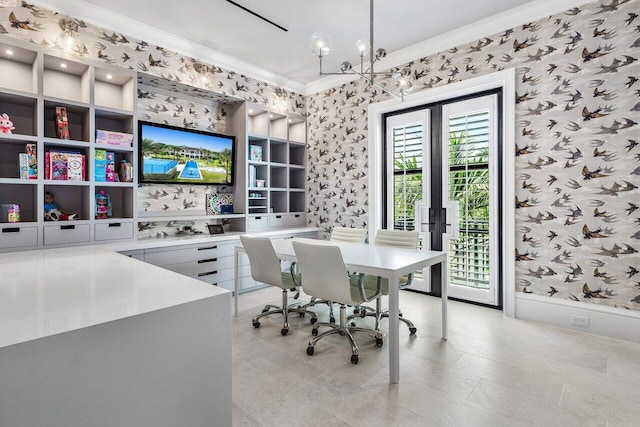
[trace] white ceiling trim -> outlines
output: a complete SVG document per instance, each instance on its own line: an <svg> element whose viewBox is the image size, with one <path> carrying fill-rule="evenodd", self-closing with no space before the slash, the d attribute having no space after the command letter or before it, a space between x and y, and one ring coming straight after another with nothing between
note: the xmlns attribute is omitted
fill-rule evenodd
<svg viewBox="0 0 640 427"><path fill-rule="evenodd" d="M290 80L282 76L247 62L149 25L80 0L37 0L33 3L46 8L87 22L110 31L121 33L177 52L220 67L225 68L294 92L302 94L306 94L306 89L303 83Z"/></svg>
<svg viewBox="0 0 640 427"><path fill-rule="evenodd" d="M376 70L387 70L435 53L469 42L474 41L510 28L568 10L575 7L588 3L594 0L539 0L508 10L501 13L415 44L389 54L386 58L376 64ZM354 75L330 76L311 82L306 85L305 95L315 94L334 87L356 80L361 77Z"/></svg>

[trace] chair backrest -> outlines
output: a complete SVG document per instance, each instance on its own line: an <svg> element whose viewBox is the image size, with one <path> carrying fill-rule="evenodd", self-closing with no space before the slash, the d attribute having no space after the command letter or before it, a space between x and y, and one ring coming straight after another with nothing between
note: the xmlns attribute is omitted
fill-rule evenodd
<svg viewBox="0 0 640 427"><path fill-rule="evenodd" d="M304 292L309 295L318 298L345 304L351 304L352 302L349 277L340 249L335 246L299 242L294 240L293 246L302 277L302 287Z"/></svg>
<svg viewBox="0 0 640 427"><path fill-rule="evenodd" d="M270 238L256 237L240 236L241 241L246 252L249 258L252 278L256 281L283 288L285 287L282 281L282 275L280 261L276 254L271 242Z"/></svg>
<svg viewBox="0 0 640 427"><path fill-rule="evenodd" d="M374 244L377 246L388 246L408 248L414 249L417 248L418 242L418 231L410 231L392 230L380 229L377 230Z"/></svg>
<svg viewBox="0 0 640 427"><path fill-rule="evenodd" d="M367 230L365 229L354 228L340 227L334 227L331 233L330 240L333 241L349 242L360 243L365 243L367 235Z"/></svg>

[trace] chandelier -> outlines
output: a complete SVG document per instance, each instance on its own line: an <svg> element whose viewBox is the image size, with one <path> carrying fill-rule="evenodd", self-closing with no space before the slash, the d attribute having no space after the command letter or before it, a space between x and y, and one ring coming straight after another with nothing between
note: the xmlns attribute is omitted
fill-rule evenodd
<svg viewBox="0 0 640 427"><path fill-rule="evenodd" d="M309 48L312 54L319 58L319 76L355 74L366 80L371 87L375 87L392 96L400 100L404 100L404 96L413 90L414 86L413 79L411 71L408 67L393 71L379 72L374 72L374 64L387 56L386 49L379 48L374 51L374 0L370 0L370 17L369 40L363 39L356 41L354 48L360 59L360 64L359 71L354 68L352 63L348 61L344 61L340 66L340 72L327 72L323 71L323 58L331 52L332 48L332 41L330 36L323 32L316 32L311 35L309 42ZM392 81L392 91L387 86L376 82L375 78L380 76L386 78L391 77ZM365 59L369 59L368 68L365 69Z"/></svg>

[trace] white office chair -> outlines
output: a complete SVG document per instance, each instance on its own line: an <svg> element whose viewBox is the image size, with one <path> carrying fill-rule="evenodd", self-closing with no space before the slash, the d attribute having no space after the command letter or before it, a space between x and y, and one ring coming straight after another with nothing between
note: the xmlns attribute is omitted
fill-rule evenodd
<svg viewBox="0 0 640 427"><path fill-rule="evenodd" d="M330 241L348 242L357 243L365 243L367 236L367 229L340 227L333 227L330 237ZM335 323L335 318L333 310L333 302L326 300L322 300L312 297L309 303L304 306L306 308L314 306L318 304L327 304L329 307L329 319L330 323Z"/></svg>
<svg viewBox="0 0 640 427"><path fill-rule="evenodd" d="M386 246L399 247L413 249L417 248L419 235L417 231L409 231L389 230L379 229L376 233L374 244L378 246ZM375 316L375 328L379 329L380 320L389 316L388 310L382 310L381 297L376 298L376 307L375 312L367 311L372 309L368 307L361 307L358 315L355 314L349 317L349 320L356 317ZM365 275L364 281L366 289L381 289L381 295L388 295L388 279L377 276ZM403 317L401 312L399 320L405 323L408 327L411 335L416 333L417 329L411 321ZM413 277L413 273L401 277L400 288L405 288L411 284Z"/></svg>
<svg viewBox="0 0 640 427"><path fill-rule="evenodd" d="M339 334L347 337L352 349L351 362L357 365L359 357L359 350L351 332L366 332L375 337L377 346L382 346L384 334L377 330L346 325L346 305L358 305L376 298L380 295L380 289L365 289L362 275L349 276L339 247L319 243L313 244L294 241L293 246L303 278L302 287L306 294L340 304L340 321L338 325L330 323L319 322L314 324L312 331L314 338L310 340L307 349L307 355L313 355L316 343L321 339L332 334ZM326 326L331 329L318 335L319 326Z"/></svg>
<svg viewBox="0 0 640 427"><path fill-rule="evenodd" d="M281 262L274 250L270 239L266 238L240 236L244 248L249 258L252 278L257 281L282 288L282 306L277 306L269 304L265 306L260 315L256 316L251 320L255 329L260 327L259 319L272 314L282 314L284 317L284 324L280 334L287 335L289 330L288 313L298 313L301 318L308 314L310 315L312 324L317 321L317 314L295 305L288 306L288 290L296 287L300 285L300 275L296 274L292 271L281 271Z"/></svg>

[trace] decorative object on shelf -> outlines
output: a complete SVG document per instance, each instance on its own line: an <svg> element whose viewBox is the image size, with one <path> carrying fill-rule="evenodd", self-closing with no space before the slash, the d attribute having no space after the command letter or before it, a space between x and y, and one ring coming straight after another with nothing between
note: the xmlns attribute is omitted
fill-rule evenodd
<svg viewBox="0 0 640 427"><path fill-rule="evenodd" d="M211 194L206 194L206 211L207 215L218 215L222 213L222 206L231 206L231 214L233 211L233 194L229 193L215 193Z"/></svg>
<svg viewBox="0 0 640 427"><path fill-rule="evenodd" d="M131 163L126 160L121 160L119 166L118 175L120 182L133 182L133 167Z"/></svg>
<svg viewBox="0 0 640 427"><path fill-rule="evenodd" d="M94 152L94 180L97 182L105 182L106 180L107 150L96 149Z"/></svg>
<svg viewBox="0 0 640 427"><path fill-rule="evenodd" d="M78 215L75 213L70 213L63 210L61 208L55 201L55 197L53 193L46 191L44 198L44 212L46 221L74 220L78 219Z"/></svg>
<svg viewBox="0 0 640 427"><path fill-rule="evenodd" d="M67 112L66 107L55 107L56 132L57 137L60 139L70 139L70 135L69 128Z"/></svg>
<svg viewBox="0 0 640 427"><path fill-rule="evenodd" d="M115 176L116 178L115 169L115 153L107 151L106 153L105 176L106 183L107 182L115 182Z"/></svg>
<svg viewBox="0 0 640 427"><path fill-rule="evenodd" d="M207 224L207 226L209 233L213 235L220 234L224 234L224 230L222 225L218 224Z"/></svg>
<svg viewBox="0 0 640 427"><path fill-rule="evenodd" d="M19 177L22 179L29 179L29 165L28 154L24 153L19 153L18 155L19 167Z"/></svg>
<svg viewBox="0 0 640 427"><path fill-rule="evenodd" d="M99 145L105 145L119 147L124 147L131 148L133 145L133 134L112 131L102 130L96 130L96 138L95 142Z"/></svg>
<svg viewBox="0 0 640 427"><path fill-rule="evenodd" d="M96 202L95 211L95 219L106 219L112 216L112 206L111 199L109 194L102 190L95 195L95 204Z"/></svg>
<svg viewBox="0 0 640 427"><path fill-rule="evenodd" d="M250 145L250 160L253 161L261 161L263 160L262 147L258 145Z"/></svg>
<svg viewBox="0 0 640 427"><path fill-rule="evenodd" d="M55 150L45 152L45 179L58 180L67 180L84 181L86 167L85 160L85 155L77 151Z"/></svg>
<svg viewBox="0 0 640 427"><path fill-rule="evenodd" d="M13 126L13 122L10 119L9 115L5 114L4 112L0 118L0 133L8 134L12 134L12 131L16 128Z"/></svg>
<svg viewBox="0 0 640 427"><path fill-rule="evenodd" d="M265 187L265 180L257 179L255 182L255 186L260 188Z"/></svg>
<svg viewBox="0 0 640 427"><path fill-rule="evenodd" d="M404 96L413 90L414 86L412 73L410 68L406 68L391 72L374 72L374 64L378 61L386 57L386 51L381 48L374 51L374 0L370 0L370 11L369 40L362 39L357 41L354 48L360 59L360 71L354 70L352 64L348 61L343 61L340 67L340 72L324 72L322 68L322 59L332 51L332 41L328 34L321 32L312 33L309 43L309 48L312 54L319 58L320 76L354 74L359 76L367 81L371 88L375 87L392 96L400 100L404 100ZM390 90L386 86L375 81L375 76L391 77L393 81L394 90ZM369 58L368 68L365 69L365 59Z"/></svg>
<svg viewBox="0 0 640 427"><path fill-rule="evenodd" d="M20 221L20 208L19 204L2 204L0 207L0 222L16 223Z"/></svg>
<svg viewBox="0 0 640 427"><path fill-rule="evenodd" d="M28 157L28 179L37 179L37 144L26 144L26 153Z"/></svg>

